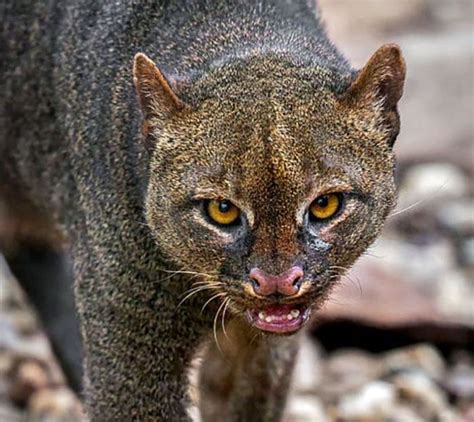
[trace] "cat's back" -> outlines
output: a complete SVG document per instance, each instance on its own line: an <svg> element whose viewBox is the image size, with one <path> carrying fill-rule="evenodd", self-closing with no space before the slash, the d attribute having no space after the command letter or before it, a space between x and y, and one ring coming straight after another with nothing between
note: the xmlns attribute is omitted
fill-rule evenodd
<svg viewBox="0 0 474 422"><path fill-rule="evenodd" d="M35 190L35 179L44 180L42 174L48 175L48 169L57 160L50 155L52 151L58 152L57 140L61 139L55 120L56 111L55 102L55 90L53 85L55 36L61 13L58 7L52 2L20 0L4 0L0 6L1 25L0 34L0 111L0 185L0 195L8 189L9 194L27 196L26 190Z"/></svg>

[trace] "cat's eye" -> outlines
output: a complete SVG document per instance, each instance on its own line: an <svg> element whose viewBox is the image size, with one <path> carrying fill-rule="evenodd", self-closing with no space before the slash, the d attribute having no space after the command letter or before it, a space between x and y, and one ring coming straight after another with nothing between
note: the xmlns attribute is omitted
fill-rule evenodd
<svg viewBox="0 0 474 422"><path fill-rule="evenodd" d="M212 221L220 225L231 225L237 223L239 219L240 215L240 209L231 202L227 200L208 200L205 205L207 214Z"/></svg>
<svg viewBox="0 0 474 422"><path fill-rule="evenodd" d="M310 213L312 218L316 220L324 220L328 219L332 217L340 210L342 203L342 195L338 193L332 193L320 196L315 199L310 206Z"/></svg>

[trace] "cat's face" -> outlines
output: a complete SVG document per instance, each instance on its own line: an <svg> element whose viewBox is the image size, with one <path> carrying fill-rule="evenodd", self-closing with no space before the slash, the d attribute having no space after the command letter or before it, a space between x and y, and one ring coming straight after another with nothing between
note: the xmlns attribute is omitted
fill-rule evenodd
<svg viewBox="0 0 474 422"><path fill-rule="evenodd" d="M364 251L376 237L395 200L395 187L393 177L393 155L387 139L387 129L381 122L380 108L362 109L342 100L326 89L313 86L296 77L288 77L283 84L266 86L264 81L249 95L244 82L227 88L225 92L232 102L213 97L170 117L157 133L151 159L149 188L146 202L147 219L160 249L178 269L203 274L200 279L214 287L207 290L208 297L216 293L225 293L217 299L223 304L229 301L229 310L263 331L285 333L297 331L307 321L312 308L322 303L339 277Z"/></svg>

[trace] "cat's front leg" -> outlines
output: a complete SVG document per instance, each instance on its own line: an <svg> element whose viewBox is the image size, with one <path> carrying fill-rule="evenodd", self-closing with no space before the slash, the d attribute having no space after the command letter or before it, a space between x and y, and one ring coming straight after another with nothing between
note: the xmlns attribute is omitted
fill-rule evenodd
<svg viewBox="0 0 474 422"><path fill-rule="evenodd" d="M240 364L239 371L236 372L235 385L231 399L229 412L231 421L256 421L275 422L281 420L285 406L287 396L297 352L298 342L296 338L267 337L261 337L254 349L247 354Z"/></svg>
<svg viewBox="0 0 474 422"><path fill-rule="evenodd" d="M174 298L169 296L168 292L161 290L158 282L147 277L146 273L137 271L122 257L102 255L96 259L93 253L75 258L76 292L85 352L85 394L87 411L91 421L190 421L187 412L189 402L187 392L188 388L187 369L197 341L197 335L184 306L177 311Z"/></svg>
<svg viewBox="0 0 474 422"><path fill-rule="evenodd" d="M250 329L244 324L233 324L227 330L227 335L218 336L219 346L214 342L210 344L203 362L200 374L200 390L201 394L200 405L202 421L221 420L240 422L258 422L262 421L276 422L281 420L285 406L289 386L298 348L298 336L287 337L271 336Z"/></svg>

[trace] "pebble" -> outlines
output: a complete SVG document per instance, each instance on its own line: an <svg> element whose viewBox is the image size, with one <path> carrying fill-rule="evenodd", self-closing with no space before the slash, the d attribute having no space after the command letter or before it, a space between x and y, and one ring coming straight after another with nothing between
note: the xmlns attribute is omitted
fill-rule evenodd
<svg viewBox="0 0 474 422"><path fill-rule="evenodd" d="M24 419L18 409L18 408L7 402L3 400L0 400L0 421L5 422L22 422L25 420Z"/></svg>
<svg viewBox="0 0 474 422"><path fill-rule="evenodd" d="M289 401L286 408L286 415L284 419L285 422L312 422L316 421L321 422L329 422L330 420L326 414L323 404L316 396L312 395L304 396L303 394L298 396L293 396Z"/></svg>
<svg viewBox="0 0 474 422"><path fill-rule="evenodd" d="M413 371L397 374L392 381L400 396L409 401L417 404L417 412L429 420L440 417L441 414L447 406L447 401L445 396L435 383L424 373L420 371Z"/></svg>
<svg viewBox="0 0 474 422"><path fill-rule="evenodd" d="M4 351L0 351L0 377L4 377L8 373L11 371L14 364L15 359L12 353L9 353Z"/></svg>
<svg viewBox="0 0 474 422"><path fill-rule="evenodd" d="M437 306L441 313L445 315L449 320L454 321L461 322L467 326L474 327L474 283L470 282L464 273L458 270L451 270L439 276L437 285L434 294L437 304Z"/></svg>
<svg viewBox="0 0 474 422"><path fill-rule="evenodd" d="M417 345L405 347L387 352L383 355L382 360L385 374L395 373L413 369L417 369L423 371L430 377L436 380L441 380L444 376L446 369L444 361L439 352L432 346L428 344L417 344Z"/></svg>
<svg viewBox="0 0 474 422"><path fill-rule="evenodd" d="M22 407L27 403L31 395L36 391L47 387L50 383L50 379L45 365L35 360L17 361L9 375L11 382L9 393L10 398L18 405Z"/></svg>
<svg viewBox="0 0 474 422"><path fill-rule="evenodd" d="M337 409L340 418L344 420L383 420L391 415L395 406L396 394L395 388L389 383L381 381L373 381L359 389L359 390L340 399Z"/></svg>
<svg viewBox="0 0 474 422"><path fill-rule="evenodd" d="M292 379L293 383L292 387L295 391L304 392L313 391L322 380L321 366L322 360L322 352L315 341L305 335L300 344L300 347L297 358Z"/></svg>
<svg viewBox="0 0 474 422"><path fill-rule="evenodd" d="M407 171L403 180L397 209L403 209L421 201L420 205L426 206L430 204L441 202L441 198L468 196L470 192L470 183L468 178L461 169L454 165L449 163L427 163L413 166Z"/></svg>
<svg viewBox="0 0 474 422"><path fill-rule="evenodd" d="M324 380L330 380L330 382L323 382L318 387L318 393L327 400L336 399L347 392L357 389L364 384L373 380L379 376L382 368L379 361L369 353L356 349L344 349L332 353L323 364Z"/></svg>
<svg viewBox="0 0 474 422"><path fill-rule="evenodd" d="M472 232L474 229L474 200L470 198L463 198L463 199L450 202L449 200L436 211L436 216L442 225L444 227L455 233L459 233Z"/></svg>
<svg viewBox="0 0 474 422"><path fill-rule="evenodd" d="M397 404L394 408L392 413L390 416L390 422L427 422L424 418L417 414L415 410L409 406L401 404Z"/></svg>
<svg viewBox="0 0 474 422"><path fill-rule="evenodd" d="M474 368L467 366L459 366L452 371L449 375L445 383L445 386L448 391L459 400L461 400L464 402L470 402L474 403Z"/></svg>
<svg viewBox="0 0 474 422"><path fill-rule="evenodd" d="M37 332L39 328L37 318L30 312L25 312L22 308L17 310L11 311L9 313L9 317L12 322L14 322L15 327L18 333L25 336L30 336Z"/></svg>
<svg viewBox="0 0 474 422"><path fill-rule="evenodd" d="M376 256L382 257L384 267L398 275L409 279L412 283L421 288L430 291L438 282L440 274L444 274L450 271L457 266L457 262L456 251L452 243L446 239L439 239L435 242L429 242L422 246L404 241L400 238L395 236L387 237L378 240L371 252Z"/></svg>
<svg viewBox="0 0 474 422"><path fill-rule="evenodd" d="M65 388L48 388L37 391L31 397L28 403L28 410L27 414L28 421L69 422L85 422L84 415L80 403L71 391Z"/></svg>

